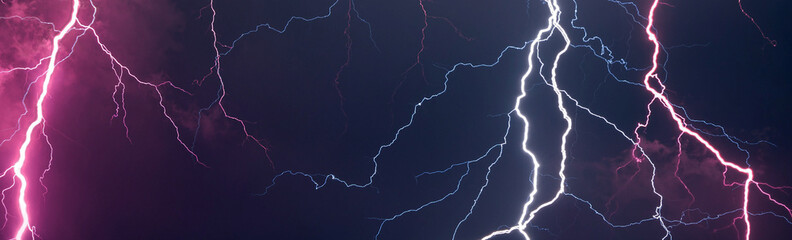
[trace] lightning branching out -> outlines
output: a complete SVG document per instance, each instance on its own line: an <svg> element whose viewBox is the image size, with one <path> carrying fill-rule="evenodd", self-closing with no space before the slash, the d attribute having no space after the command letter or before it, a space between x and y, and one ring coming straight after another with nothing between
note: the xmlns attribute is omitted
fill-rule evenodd
<svg viewBox="0 0 792 240"><path fill-rule="evenodd" d="M514 110L515 110L525 126L522 137L522 150L531 158L533 166L532 175L532 190L527 201L523 206L521 215L516 225L503 230L496 231L482 238L487 239L517 231L528 240L530 238L526 230L527 227L539 211L555 202L564 192L564 188L566 184L566 177L564 173L567 156L567 138L572 129L572 120L564 106L564 96L558 86L556 70L561 56L570 48L570 40L566 32L560 23L561 15L562 12L557 0L546 2L550 15L547 20L547 26L539 31L533 41L529 49L528 60L529 68L520 80L521 95L517 97ZM547 201L532 209L530 208L536 199L536 195L539 191L540 161L532 151L528 149L529 123L527 118L522 112L520 106L523 99L527 94L525 90L526 82L535 68L534 58L535 56L541 65L539 69L540 74L544 64L539 57L538 51L541 43L546 42L556 31L562 35L565 43L563 47L554 57L549 84L556 95L558 109L566 122L566 127L562 135L560 148L561 154L559 176L559 187L556 193L551 200ZM541 77L547 82L544 76Z"/></svg>
<svg viewBox="0 0 792 240"><path fill-rule="evenodd" d="M372 159L374 169L365 183L352 183L333 174L314 174L290 170L284 171L274 177L271 183L260 195L266 195L282 176L301 176L310 180L316 189L322 188L332 181L340 182L347 187L362 188L371 186L378 171L378 160L383 151L398 141L400 134L412 125L420 107L445 93L448 89L449 75L462 66L473 67L491 67L499 63L500 59L507 50L528 48L528 69L520 80L521 94L516 98L513 110L507 114L509 118L503 141L492 146L481 156L473 160L454 164L443 170L424 172L414 177L416 181L422 176L445 173L457 167L465 167L465 173L460 176L454 189L438 198L417 207L405 210L386 218L371 218L381 222L374 238L379 238L385 224L407 214L413 214L433 205L439 204L459 192L464 179L469 176L472 164L482 161L497 148L498 156L488 165L484 183L480 188L467 214L457 224L451 236L455 240L460 228L472 213L489 182L493 167L500 161L506 143L506 137L512 128L512 116L519 118L523 124L521 150L531 161L533 168L531 172L532 189L527 200L524 204L517 224L491 233L481 239L488 239L518 231L525 239L530 239L527 229L542 209L552 205L562 196L568 196L584 203L613 228L625 228L656 221L664 230L663 239L671 238L673 227L695 225L742 212L738 218L743 219L746 225L745 239L750 238L750 227L749 216L772 215L790 222L788 218L772 212L753 213L748 210L748 189L752 183L774 203L785 208L792 217L792 211L785 205L775 199L759 186L778 189L765 183L754 183L752 171L725 160L715 148L699 134L726 138L747 155L745 162L749 166L750 153L742 145L773 144L766 141L748 142L728 134L722 126L702 120L692 119L683 107L671 103L665 94L664 77L658 76L657 70L666 66L658 62L658 56L661 52L668 54L667 49L663 48L654 32L654 13L660 1L654 1L647 17L643 16L635 3L608 0L624 9L635 24L643 27L654 48L651 66L642 68L630 67L624 59L617 59L599 36L590 36L585 28L576 25L578 6L576 1L572 1L574 8L574 16L569 24L572 28L583 32L582 43L572 43L561 21L563 12L558 1L544 1L550 13L545 28L539 30L535 38L521 47L508 46L494 63L475 65L468 63L458 63L446 72L442 91L424 98L414 105L409 121L397 130L394 136L387 144L381 145ZM572 120L565 105L565 99L569 99L576 107L597 118L610 126L633 145L633 160L639 164L645 158L651 167L651 185L653 194L659 198L652 217L624 224L614 224L588 201L566 191L566 180L565 171L567 156L567 138L573 129ZM641 144L640 129L646 128L652 115L651 106L659 102L669 111L680 132L677 141L679 148L674 175L692 199L689 205L695 201L695 196L678 175L679 165L682 160L682 136L691 136L717 156L720 163L729 168L749 175L744 183L726 184L724 172L724 184L743 186L745 195L742 208L713 215L702 212L706 217L691 221L685 219L689 212L702 211L698 209L686 209L678 219L669 219L663 216L664 198L655 185L657 168ZM558 87L557 72L559 59L570 47L589 49L598 58L605 62L610 76L619 82L643 88L654 96L647 105L648 113L644 122L637 124L632 137L611 121L582 105L566 91ZM561 136L558 178L559 184L552 198L537 205L536 195L540 192L539 181L541 161L528 147L529 122L521 107L523 100L527 95L527 84L538 65L538 74L545 84L551 87L556 95L557 107L567 125ZM541 71L546 66L537 52L556 32L564 39L564 47L556 53L552 63L549 80ZM426 18L443 20L453 27L456 33L465 40L472 40L463 34L446 18L427 15L423 1L419 1L424 18L424 24L421 29L420 49L415 62L407 71L422 63L420 56L425 47L423 43L427 25ZM610 68L617 64L627 71L647 71L643 81L632 81L620 78ZM703 124L719 129L720 133L712 133L685 123L687 121ZM599 51L595 50L594 40L598 42ZM775 46L776 42L764 36L762 31L763 36ZM659 92L652 84L661 86ZM677 114L678 108L685 116ZM745 14L755 24L753 18Z"/></svg>
<svg viewBox="0 0 792 240"><path fill-rule="evenodd" d="M77 22L77 15L80 5L79 0L74 0L70 19L66 25L52 40L52 49L49 58L44 80L42 84L41 91L36 101L36 117L34 121L30 123L25 132L25 139L19 149L19 158L13 166L13 173L15 177L19 182L19 190L17 202L21 218L21 223L16 232L15 239L21 239L27 231L33 232L29 216L26 196L27 192L27 179L23 173L22 169L27 159L27 151L32 139L33 131L44 122L43 104L46 96L49 90L49 87L55 67L57 56L60 49L60 42Z"/></svg>
<svg viewBox="0 0 792 240"><path fill-rule="evenodd" d="M723 177L726 182L726 171L732 169L737 171L746 175L746 179L742 185L743 189L742 215L736 218L742 219L745 225L744 239L750 239L751 229L751 223L749 219L749 202L750 188L752 184L756 184L756 187L773 202L783 207L789 211L788 207L780 203L764 192L759 185L754 179L754 171L749 167L742 167L732 162L726 160L716 148L696 131L691 130L683 117L677 113L675 107L663 93L666 88L660 80L657 73L658 65L658 56L660 52L660 46L658 38L653 28L655 11L659 3L659 0L655 0L651 6L648 19L648 23L645 29L649 41L651 41L654 47L654 51L652 57L652 68L645 76L643 81L646 89L652 94L653 98L647 106L648 112L646 122L638 125L637 130L648 125L649 118L652 114L651 109L651 105L655 100L659 101L672 117L678 128L681 132L694 138L709 150L725 168ZM651 80L656 80L660 90L652 86ZM776 42L769 40L775 46ZM756 22L751 18L754 23Z"/></svg>
<svg viewBox="0 0 792 240"><path fill-rule="evenodd" d="M24 118L29 112L25 102L34 85L43 77L39 92L36 97L35 112L35 119L29 123L26 127L24 140L18 150L19 156L14 165L4 171L0 178L5 177L10 171L14 177L13 184L2 190L2 199L5 200L6 192L19 184L17 200L17 207L20 213L21 221L14 239L22 239L26 232L30 232L32 238L36 236L35 227L31 224L27 198L28 179L24 173L23 168L28 157L29 148L34 138L34 130L39 129L50 151L48 164L39 179L43 186L44 174L50 170L52 162L52 154L54 150L45 131L46 118L44 109L46 96L51 91L50 87L57 66L71 56L79 40L89 33L94 37L96 43L110 61L110 66L117 79L112 96L113 101L116 106L113 118L121 117L126 134L126 138L132 141L129 135L129 128L126 123L127 112L125 104L125 88L124 77L129 76L135 83L152 88L158 99L158 103L163 115L173 127L175 134L175 138L186 151L193 156L197 163L207 167L182 139L177 124L169 114L164 103L164 98L160 88L165 87L170 87L186 94L191 95L188 91L175 85L169 81L154 83L141 80L128 67L118 60L103 42L93 25L96 20L97 7L92 1L88 1L91 9L90 20L86 23L80 20L78 15L82 6L79 0L73 0L69 20L62 30L53 30L58 34L53 37L52 42L51 54L39 60L37 65L30 67L16 67L0 72L0 74L6 74L16 71L30 71L39 70L45 61L47 66L43 73L29 84L21 102L25 110L17 120L17 128L8 138L4 139L0 145L10 141L20 130ZM65 56L58 58L64 40L71 31L80 32ZM8 19L34 20L42 24L56 26L50 22L46 22L34 17L15 16L3 18ZM8 223L9 211L2 200L5 211L5 218L4 225Z"/></svg>
<svg viewBox="0 0 792 240"><path fill-rule="evenodd" d="M666 92L666 62L660 62L662 55L668 55L655 27L657 7L664 2L653 0L645 17L636 3L607 0L623 9L635 25L643 27L646 38L652 46L651 65L645 67L632 66L624 58L618 58L599 36L592 35L578 22L578 1L543 0L549 14L545 25L535 33L534 38L524 44L504 47L496 58L485 63L461 62L455 64L443 74L442 90L421 98L412 107L407 122L396 129L392 138L380 146L371 158L372 169L366 180L348 180L333 173L308 173L299 170L285 170L274 176L259 196L268 195L283 176L305 177L317 191L333 181L348 188L373 188L382 154L398 142L405 131L409 131L424 106L441 97L449 90L452 78L461 69L495 68L507 53L527 50L527 69L517 83L519 95L515 97L510 111L495 117L507 117L500 142L491 144L483 154L474 159L452 164L443 170L427 171L413 177L418 182L422 176L446 174L453 169L464 168L464 173L456 181L456 187L428 202L384 217L372 217L379 225L374 238L378 239L387 224L409 214L417 214L424 209L438 205L459 193L474 167L488 162L482 183L462 218L448 234L455 238L476 209L490 182L494 167L504 159L504 150L512 145L506 141L510 134L519 134L521 158L531 166L529 175L530 189L526 201L522 202L516 222L478 237L484 240L517 233L527 240L531 238L530 227L549 232L549 229L533 224L545 210L562 200L562 196L580 204L598 216L604 223L615 229L629 228L647 223L658 224L664 230L659 239L672 239L672 229L703 224L733 215L732 226L740 231L736 224L739 219L744 226L742 239L750 240L753 216L772 216L792 225L792 210L773 191L789 191L792 187L770 185L757 181L754 170L750 167L751 154L745 146L767 144L775 147L770 141L747 141L729 134L722 125L694 118L680 105L673 103ZM356 19L367 26L368 38L379 53L381 51L374 37L373 24L361 15L354 0L345 1L336 0L328 6L326 14L311 17L290 16L283 26L263 23L239 35L230 42L222 43L215 28L218 13L213 0L203 9L211 11L209 30L212 36L213 61L208 73L193 83L200 87L206 80L216 78L219 85L213 102L197 111L197 123L191 143L186 142L174 118L169 114L160 88L172 88L191 97L191 92L168 81L154 83L142 80L115 56L94 27L98 10L92 1L72 0L70 18L60 30L55 23L31 16L0 16L0 21L28 21L47 26L55 36L51 40L51 53L38 59L34 66L14 67L0 71L0 75L22 71L40 74L28 84L21 102L24 112L18 117L12 134L0 142L1 145L11 142L19 132L24 132L24 139L18 148L18 158L0 177L12 176L12 184L2 190L2 201L5 210L4 226L9 222L9 211L5 204L6 192L19 185L15 203L20 217L14 239L24 239L29 232L32 239L38 237L29 212L29 174L24 171L25 163L30 160L29 152L38 132L49 149L49 161L39 179L43 187L43 176L50 170L55 150L46 132L46 94L57 90L50 85L57 80L56 68L75 51L76 42L91 37L110 61L110 67L115 74L112 102L116 105L112 120L118 119L124 125L125 136L131 144L125 99L127 84L132 82L154 90L163 117L172 125L176 142L199 164L208 168L194 151L203 116L213 109L219 110L225 119L237 123L245 139L253 142L264 151L264 154L274 170L275 165L269 153L271 150L265 140L249 133L248 122L229 113L223 103L228 94L223 74L223 58L244 42L245 37L267 30L283 35L295 20L308 23L328 19L338 6L345 7L345 61L339 64L332 80L339 102L339 108L348 122L340 83L347 68L351 64L353 40L351 33L353 20ZM653 215L632 222L617 223L608 216L616 211L599 211L593 203L577 195L570 189L566 170L570 155L570 136L577 126L573 124L572 111L581 110L606 125L632 145L631 159L618 167L615 172L632 163L639 167L644 161L651 166L650 190L656 198ZM652 96L646 105L646 117L635 124L632 133L582 103L560 85L560 59L569 51L578 49L591 53L603 62L609 77L634 89L640 89ZM678 174L683 159L683 139L692 138L716 158L724 169L722 182L725 187L742 188L741 207L720 213L710 213L698 208L690 208L696 200L694 193ZM664 216L664 196L656 185L659 168L650 157L649 149L644 149L649 140L640 133L650 125L650 120L668 114L676 127L678 150L673 175L686 191L691 200L677 219ZM551 88L555 98L554 106L563 120L563 129L558 147L559 159L540 159L528 145L533 140L525 103L532 86L543 85ZM423 0L416 1L423 18L415 61L399 76L403 78L393 91L398 91L412 69L419 68L424 82L426 77L422 55L426 49L427 29L432 19L451 27L457 36L469 42L475 40L462 32L449 18L430 15ZM706 137L726 139L746 156L743 163L728 160ZM753 211L749 200L755 194L786 210L784 215L772 211ZM619 68L628 72L645 72L641 82L619 77L613 70ZM778 42L769 38L738 0L739 9L749 19L761 34L774 47ZM744 181L728 182L727 172L736 171L745 177ZM540 177L547 177L558 181L552 189L543 189L546 185ZM80 19L81 10L90 9L90 19L87 22ZM35 104L29 107L26 104L28 93L35 93ZM546 173L546 165L558 165L558 173ZM557 48L548 60L540 51ZM74 34L71 49L61 49ZM605 206L607 207L622 189L618 189ZM580 39L570 37L574 32L583 35ZM662 106L663 113L652 112ZM31 121L28 114L34 111L35 115ZM629 180L639 175L636 171ZM568 4L574 8L562 8ZM549 194L549 200L541 195Z"/></svg>

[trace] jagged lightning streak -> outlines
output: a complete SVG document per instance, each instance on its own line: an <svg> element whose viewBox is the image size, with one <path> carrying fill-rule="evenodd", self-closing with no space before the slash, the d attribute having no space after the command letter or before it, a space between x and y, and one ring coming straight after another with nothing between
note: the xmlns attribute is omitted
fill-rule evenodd
<svg viewBox="0 0 792 240"><path fill-rule="evenodd" d="M659 101L672 117L680 131L694 137L697 141L705 146L708 150L714 154L720 163L729 169L730 168L747 175L744 184L742 210L743 213L741 217L746 227L745 234L745 239L750 240L751 224L749 220L748 199L749 199L750 187L753 182L754 174L752 168L744 168L731 162L726 161L718 150L701 136L701 135L687 127L687 125L682 117L678 114L668 98L663 94L665 87L658 77L657 68L658 70L658 56L660 52L660 45L657 36L653 30L655 12L660 0L654 0L650 8L648 18L648 24L646 25L645 32L649 41L651 41L654 47L652 57L652 68L645 74L643 82L646 90L652 94L653 98L649 105L655 101ZM658 91L650 82L653 79L657 80L656 83L662 89ZM647 115L647 120L652 113L651 109Z"/></svg>
<svg viewBox="0 0 792 240"><path fill-rule="evenodd" d="M748 18L753 24L761 34L763 38L769 42L773 47L777 46L777 41L770 38L766 35L759 25L755 20L755 19L748 14L743 7L742 4L741 0L738 0L738 5L740 9L744 16Z"/></svg>
<svg viewBox="0 0 792 240"><path fill-rule="evenodd" d="M79 0L73 0L72 11L70 19L64 28L53 38L52 45L52 50L49 57L49 61L44 80L42 84L41 92L38 97L36 103L36 118L27 128L25 135L25 139L19 149L19 158L13 166L13 170L15 177L19 180L20 184L18 200L18 207L22 218L22 222L16 231L15 239L21 240L26 231L33 231L30 224L30 219L27 207L26 196L27 180L22 171L24 165L27 157L26 153L29 145L31 143L33 131L44 121L43 108L43 103L49 89L49 85L51 81L52 75L55 69L56 58L59 50L60 40L65 37L77 22L77 16L80 5Z"/></svg>
<svg viewBox="0 0 792 240"><path fill-rule="evenodd" d="M213 69L214 69L220 85L218 92L218 97L215 101L225 117L239 123L247 139L251 139L260 147L265 151L265 155L269 150L261 140L255 137L248 132L247 126L243 120L233 116L228 113L223 104L223 100L226 95L225 83L221 74L221 63L220 61L221 53L218 47L218 37L215 28L216 15L217 13L214 7L214 0L211 0L209 5L212 13L211 26L210 30L211 30L213 38L213 46L215 54ZM267 157L269 161L270 165L274 167L274 164L271 158ZM211 104L207 109L211 107L214 103Z"/></svg>
<svg viewBox="0 0 792 240"><path fill-rule="evenodd" d="M27 99L32 89L47 73L39 74L32 82L28 83L22 98L21 104L24 111L17 119L15 130L7 138L0 141L0 146L11 140L21 131L22 127L23 118L29 114L30 110L24 100ZM47 194L48 190L47 186L42 182L47 172L51 169L54 149L46 132L46 121L41 121L41 133L50 151L49 158L47 162L47 166L39 177L39 183L44 189L43 195ZM12 184L0 191L0 204L4 213L4 220L1 228L4 228L8 222L8 209L5 205L6 192L14 188L16 181L13 181ZM41 57L36 65L31 67L15 67L4 71L0 71L0 74L7 74L16 71L33 71L44 65L45 61L51 59L51 56ZM86 34L84 27L73 27L72 30L83 31L83 33L77 35L74 42L68 52L68 54L54 64L54 68L67 59L70 58L79 39ZM61 31L56 29L55 23L50 22L46 22L36 17L29 17L14 16L10 17L0 17L0 19L34 20L41 24L48 25L52 28L53 32L60 33ZM0 173L0 179L8 175L13 170L13 166Z"/></svg>
<svg viewBox="0 0 792 240"><path fill-rule="evenodd" d="M51 166L53 149L48 136L44 131L45 120L43 116L43 100L46 95L55 67L70 57L79 39L90 31L95 38L97 44L101 49L111 60L111 67L115 74L118 81L114 88L113 100L116 105L116 111L112 118L118 117L120 110L124 112L125 119L127 112L124 103L124 93L125 85L122 80L125 73L134 79L137 83L151 87L156 91L163 114L174 128L177 140L189 153L193 155L198 163L204 165L198 159L196 154L182 141L177 127L173 119L168 115L163 102L163 97L158 88L166 85L190 95L190 93L168 81L156 84L142 81L130 71L130 69L117 60L102 41L96 31L92 26L95 21L97 9L93 2L89 1L91 7L93 11L90 22L86 24L82 23L76 16L79 6L75 6L71 21L64 30L55 30L58 34L53 43L54 49L50 56L40 59L38 64L34 67L22 67L14 68L4 73L17 70L36 70L46 59L50 60L47 71L38 77L29 85L23 99L26 98L31 88L41 77L45 78L36 106L37 114L37 119L31 123L26 132L26 139L20 149L20 160L13 166L5 171L0 177L5 175L12 170L20 181L20 201L19 205L23 218L23 223L20 227L16 239L19 239L26 229L30 230L35 235L35 228L31 226L25 200L27 182L21 171L26 155L26 150L32 140L32 132L37 125L41 125L41 133L50 149L50 160L39 179L41 183L44 176ZM70 50L66 56L56 61L59 48L60 41L70 30L83 31L76 38ZM11 139L20 128L22 117L28 114L28 110L23 101L24 112L17 121L17 130L9 138L4 140L0 145ZM2 191L2 196L5 200L5 192L16 184L15 180L12 185ZM126 133L127 140L129 131L125 120L122 120ZM119 88L121 89L120 95L121 99L120 103L115 99ZM79 0L75 0L75 5L79 5ZM46 195L47 188L42 184ZM37 20L44 24L53 24Z"/></svg>
<svg viewBox="0 0 792 240"><path fill-rule="evenodd" d="M566 176L564 175L565 163L567 157L566 148L566 140L572 128L572 121L564 106L563 96L557 84L556 77L556 71L558 62L561 56L567 51L570 46L570 40L566 32L560 24L561 11L559 6L557 0L545 1L551 15L547 18L547 26L539 31L531 44L528 57L529 68L520 80L521 95L516 98L514 110L523 122L524 126L523 137L521 145L523 152L529 155L533 162L532 179L532 190L527 201L523 206L521 215L518 224L507 229L496 231L482 238L486 240L496 236L511 233L515 231L519 231L525 239L531 239L525 230L530 222L540 210L554 203L564 192ZM556 54L551 71L551 85L557 97L557 102L558 108L566 122L566 127L561 139L561 156L559 173L560 181L560 185L558 190L552 199L540 205L529 212L530 207L533 203L538 192L538 178L541 165L535 154L527 148L529 128L529 123L527 118L520 109L521 101L527 94L525 89L527 80L534 69L533 59L535 55L538 57L538 48L540 43L548 39L554 31L558 31L563 36L565 43L564 47Z"/></svg>

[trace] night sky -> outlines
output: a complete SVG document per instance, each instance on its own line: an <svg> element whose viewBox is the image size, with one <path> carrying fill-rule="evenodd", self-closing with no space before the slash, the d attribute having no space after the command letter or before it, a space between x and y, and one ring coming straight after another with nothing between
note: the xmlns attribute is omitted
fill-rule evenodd
<svg viewBox="0 0 792 240"><path fill-rule="evenodd" d="M721 165L713 153L688 134L683 136L662 104L647 91L642 81L652 66L653 47L644 30L653 0L558 0L560 24L572 43L554 68L554 58L566 46L559 29L551 30L529 61L531 42L548 23L548 2L536 0L416 0L412 1L296 0L256 1L162 0L82 1L77 23L62 40L43 109L44 124L34 128L24 167L31 227L38 239L477 239L519 224L523 207L536 189L529 212L554 197L563 179L564 192L525 226L530 239L663 239L667 229L674 239L745 239L746 227L741 217L745 175ZM650 87L665 86L664 94L688 125L721 152L725 160L753 170L755 176L748 203L752 239L790 239L792 229L792 186L792 129L789 121L792 102L792 82L787 72L792 64L792 1L777 0L694 0L663 0L655 10L653 29L660 43L658 78ZM70 19L72 0L0 0L0 166L13 169L27 130L36 117L36 107L54 40ZM1 178L5 219L0 238L13 239L22 221L17 198L21 181L9 169ZM552 75L563 92L562 102L572 123L570 134L551 81ZM518 115L514 105L521 92L521 79L531 64L534 68L524 83ZM520 114L529 122L526 146L536 158L521 149L525 127ZM516 231L492 239L525 239ZM660 220L653 218L660 200L653 190L663 196ZM541 164L539 172L533 172L535 160ZM564 179L558 175L564 161ZM635 129L648 119L649 126Z"/></svg>

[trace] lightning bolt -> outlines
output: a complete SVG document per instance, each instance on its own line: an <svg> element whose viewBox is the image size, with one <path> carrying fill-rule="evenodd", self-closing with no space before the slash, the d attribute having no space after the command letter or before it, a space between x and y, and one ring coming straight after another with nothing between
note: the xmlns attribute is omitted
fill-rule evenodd
<svg viewBox="0 0 792 240"><path fill-rule="evenodd" d="M45 73L30 84L23 98L26 98L34 83L38 82L40 77L44 77L41 87L41 91L37 97L35 106L36 112L36 117L26 128L24 140L19 149L19 157L13 166L5 170L0 177L6 176L9 172L13 173L15 180L13 184L2 191L2 199L5 200L5 193L16 185L19 180L19 194L17 199L19 211L22 218L21 223L16 232L15 239L21 239L28 230L35 236L35 229L31 224L28 210L27 193L28 180L23 171L24 165L28 157L27 153L32 140L34 131L41 125L41 133L50 149L50 159L39 180L47 193L42 181L45 175L51 168L53 148L44 129L46 121L44 114L44 101L49 91L55 69L59 64L69 58L79 40L86 34L90 32L95 39L96 43L111 61L111 67L117 77L117 82L112 93L113 101L116 105L116 111L112 118L119 117L119 113L123 112L122 122L126 131L126 136L129 140L129 130L126 124L126 111L124 102L125 84L123 80L124 75L129 76L139 84L150 87L156 92L158 99L158 104L162 111L163 116L168 120L175 130L176 139L186 151L194 157L197 163L206 166L181 138L180 132L173 118L169 115L163 102L164 98L159 88L165 86L171 87L191 96L190 93L168 81L160 83L152 83L143 81L132 73L130 69L118 60L101 40L99 35L93 26L96 16L97 9L92 0L88 1L92 10L91 19L86 25L77 18L81 5L79 0L73 0L72 9L69 20L63 29L54 31L58 33L52 40L52 50L50 55L39 60L38 65L31 67L16 67L1 73L7 73L15 71L26 71L38 69L45 60L48 64ZM62 39L69 33L76 30L82 32L76 38L68 54L58 61L58 56ZM11 18L27 20L36 20L43 24L54 26L54 24L42 21L38 18L16 16ZM17 120L17 126L21 125L22 119L29 111L22 100L25 111ZM8 138L3 140L1 144L5 143L15 136L19 128ZM120 94L120 102L115 99ZM4 203L2 208L6 209Z"/></svg>
<svg viewBox="0 0 792 240"><path fill-rule="evenodd" d="M23 173L22 169L27 159L27 151L32 139L33 132L38 126L44 122L44 100L49 90L49 86L51 82L53 73L55 69L56 58L60 48L60 42L77 22L77 16L80 5L79 0L74 0L72 6L72 11L70 19L63 29L52 39L52 50L49 59L47 68L41 90L36 102L36 119L26 128L25 139L19 149L19 157L13 166L13 172L15 177L19 182L18 206L22 221L16 232L15 239L21 240L26 231L34 232L31 228L30 219L26 197L27 184L27 179Z"/></svg>
<svg viewBox="0 0 792 240"><path fill-rule="evenodd" d="M528 55L529 63L528 69L522 77L520 81L520 86L521 94L516 98L514 110L523 123L524 127L521 145L522 151L531 158L533 167L532 174L532 189L527 202L523 205L522 212L517 224L509 228L491 233L481 239L490 239L496 236L507 234L517 231L526 239L531 239L525 230L531 221L535 218L536 214L544 208L552 204L564 193L564 189L566 182L566 177L564 171L566 166L567 154L566 148L567 138L572 128L572 120L564 106L563 95L557 84L556 73L558 62L561 57L570 47L570 40L566 32L560 23L561 14L561 10L557 0L552 1L546 1L546 5L550 14L547 20L547 25L537 33L530 46ZM559 187L552 199L541 204L537 207L532 209L530 208L536 199L536 195L539 191L539 176L541 164L535 154L528 148L529 122L526 116L521 109L522 100L527 96L526 87L526 83L535 67L533 59L537 56L540 43L547 41L554 31L558 31L562 36L565 43L562 49L556 53L551 71L550 84L556 95L557 103L557 107L566 122L566 127L562 135L560 148L561 154L559 175L560 179Z"/></svg>
<svg viewBox="0 0 792 240"><path fill-rule="evenodd" d="M748 205L749 201L750 187L754 179L754 174L752 168L744 168L731 162L725 160L721 153L698 133L688 128L683 118L678 114L668 98L663 93L666 88L658 76L657 70L658 68L658 56L660 53L660 46L657 35L653 30L655 11L660 1L654 0L650 8L648 18L648 24L646 25L645 32L649 41L653 44L652 67L646 74L643 81L646 90L652 94L653 98L647 106L649 112L647 115L647 121L636 128L636 137L638 128L646 127L648 124L648 119L652 114L650 106L656 101L659 101L672 117L678 128L682 132L695 138L701 144L714 154L720 163L729 169L733 169L747 175L743 185L743 192L742 215L741 217L746 227L745 234L745 240L750 239L751 227L751 223L749 219L749 212ZM660 86L660 90L652 86L652 80L656 80L655 84ZM659 207L657 212L659 215Z"/></svg>

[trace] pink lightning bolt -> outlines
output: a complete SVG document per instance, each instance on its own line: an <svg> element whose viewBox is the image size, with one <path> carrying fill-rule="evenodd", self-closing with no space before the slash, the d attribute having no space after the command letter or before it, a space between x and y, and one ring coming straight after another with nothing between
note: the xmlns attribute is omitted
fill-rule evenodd
<svg viewBox="0 0 792 240"><path fill-rule="evenodd" d="M663 93L665 87L659 79L657 74L658 64L658 57L660 50L660 45L656 35L652 30L654 22L654 16L656 8L660 1L654 0L649 12L648 23L645 29L649 41L653 42L654 50L652 57L653 65L649 72L645 74L643 83L648 91L652 93L654 99L648 104L652 104L655 100L659 100L668 111L673 119L677 124L678 129L682 132L687 134L693 137L715 155L720 163L728 168L731 168L747 175L744 186L742 213L742 218L746 226L745 239L750 240L751 225L748 216L748 200L750 183L753 183L754 175L752 169L748 168L744 168L731 162L726 161L722 156L720 152L700 135L687 127L685 122L675 110L673 106L668 99ZM660 92L650 85L650 80L654 78L661 88ZM639 128L646 124L639 124ZM651 116L651 111L647 114Z"/></svg>
<svg viewBox="0 0 792 240"><path fill-rule="evenodd" d="M769 42L773 47L777 46L777 41L770 38L766 35L754 18L749 15L743 8L741 0L738 0L738 3L740 10L743 14L745 16L749 19L761 34L763 38Z"/></svg>
<svg viewBox="0 0 792 240"><path fill-rule="evenodd" d="M77 21L77 15L80 5L79 0L73 0L73 8L69 22L64 27L53 39L53 45L44 81L42 85L42 89L37 99L36 106L36 118L27 128L24 141L20 147L19 152L19 158L13 166L13 171L15 176L20 182L20 187L18 199L18 205L20 213L22 217L22 222L18 229L14 239L20 240L27 230L32 232L25 196L26 196L27 181L22 171L24 165L26 160L26 152L31 142L33 130L44 121L43 110L43 103L48 91L48 89L55 66L60 40L70 31Z"/></svg>

